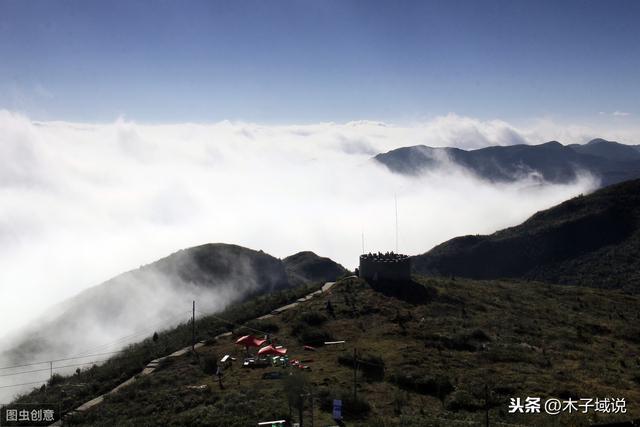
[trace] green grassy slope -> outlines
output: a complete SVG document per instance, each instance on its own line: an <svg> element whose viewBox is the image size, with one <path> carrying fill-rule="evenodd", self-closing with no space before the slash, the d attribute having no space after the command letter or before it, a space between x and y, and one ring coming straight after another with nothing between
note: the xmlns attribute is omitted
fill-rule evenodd
<svg viewBox="0 0 640 427"><path fill-rule="evenodd" d="M213 376L215 361L225 354L242 356L231 338L224 338L198 350L198 357L185 356L106 399L102 404L72 420L75 424L109 426L171 425L252 426L258 421L290 416L286 391L304 385L304 393L313 393L315 425L330 425L331 399L343 398L347 425L374 426L477 425L484 421L485 385L488 389L491 425L588 425L593 422L640 418L640 297L613 290L539 284L529 287L517 282L432 279L419 278L419 284L428 288L433 299L421 306L380 294L358 279L344 279L327 295L318 296L280 315L251 325L257 329L270 331L278 342L289 348L290 356L313 360L310 371L301 372L294 368L241 369L238 365L225 371L223 391ZM623 416L589 415L556 416L532 415L513 416L507 413L508 398L529 396L566 398L626 397L628 413ZM318 347L317 352L303 352L302 344L325 339L347 340L344 345ZM358 350L357 397L353 400L353 373L351 358L354 348ZM273 380L261 379L264 372L283 372L287 379ZM335 319L325 311L327 298L333 303ZM310 403L307 399L304 411L307 426L310 420ZM245 333L247 329L237 328L236 334Z"/></svg>
<svg viewBox="0 0 640 427"><path fill-rule="evenodd" d="M550 209L537 213L520 225L500 231L488 236L467 236L455 238L440 245L425 254L414 257L414 270L421 274L450 276L451 275L485 279L489 278L512 277L556 283L607 288L621 288L633 291L640 290L640 179L605 188L587 196L579 196Z"/></svg>

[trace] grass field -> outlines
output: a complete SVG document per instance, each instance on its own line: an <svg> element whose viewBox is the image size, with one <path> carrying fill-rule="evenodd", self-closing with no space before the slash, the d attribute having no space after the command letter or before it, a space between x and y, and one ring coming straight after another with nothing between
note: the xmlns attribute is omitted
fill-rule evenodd
<svg viewBox="0 0 640 427"><path fill-rule="evenodd" d="M183 425L250 426L260 421L291 416L298 421L299 391L305 395L302 407L305 425L311 422L311 395L315 426L331 425L331 403L334 398L343 398L346 425L374 426L477 425L483 423L487 406L491 425L588 425L592 423L640 418L640 298L622 292L544 284L419 278L418 283L430 289L431 301L417 305L378 293L356 278L339 281L328 295L319 296L275 317L247 325L256 329L269 331L277 342L288 348L291 358L314 359L308 372L293 368L242 369L238 364L225 372L222 390L214 377L215 361L226 353L241 358L243 351L232 342L248 329L236 328L234 337L224 338L198 350L198 355L189 355L176 360L105 400L102 404L70 421L85 425ZM627 414L615 415L596 413L549 416L540 414L508 414L509 397L567 398L626 397ZM324 339L346 340L345 344L319 347L315 352L304 351L301 345ZM284 379L261 379L264 372L284 372ZM353 349L357 349L356 398L354 392ZM324 307L329 298L334 308L335 319Z"/></svg>

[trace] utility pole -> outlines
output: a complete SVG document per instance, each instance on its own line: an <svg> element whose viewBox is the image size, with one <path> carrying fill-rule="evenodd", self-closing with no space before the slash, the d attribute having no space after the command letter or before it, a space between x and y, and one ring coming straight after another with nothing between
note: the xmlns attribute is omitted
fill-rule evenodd
<svg viewBox="0 0 640 427"><path fill-rule="evenodd" d="M356 349L354 346L353 355L353 361L354 375L353 382L354 380L353 387L353 392L354 402L356 401L357 393L357 362Z"/></svg>
<svg viewBox="0 0 640 427"><path fill-rule="evenodd" d="M489 397L488 386L486 383L485 385L485 427L489 427Z"/></svg>
<svg viewBox="0 0 640 427"><path fill-rule="evenodd" d="M311 421L310 426L314 427L314 409L313 394L311 391L307 393L302 393L298 396L300 396L300 404L303 409L304 406L304 398L309 397L310 401ZM300 415L300 426L302 427L303 425L303 421L302 417L303 413L301 410Z"/></svg>
<svg viewBox="0 0 640 427"><path fill-rule="evenodd" d="M195 300L193 301L192 310L192 351L195 352Z"/></svg>
<svg viewBox="0 0 640 427"><path fill-rule="evenodd" d="M362 252L360 253L364 254L365 253L364 240L364 233L363 231L361 235L362 245Z"/></svg>
<svg viewBox="0 0 640 427"><path fill-rule="evenodd" d="M311 406L311 427L314 427L314 401L313 394L311 391L309 394Z"/></svg>
<svg viewBox="0 0 640 427"><path fill-rule="evenodd" d="M53 376L52 370L52 366L53 362L51 360L50 363L50 379L52 379L52 374Z"/></svg>
<svg viewBox="0 0 640 427"><path fill-rule="evenodd" d="M300 394L300 399L298 409L299 417L299 421L300 427L303 427L304 425L303 419L304 407L304 395L302 394Z"/></svg>

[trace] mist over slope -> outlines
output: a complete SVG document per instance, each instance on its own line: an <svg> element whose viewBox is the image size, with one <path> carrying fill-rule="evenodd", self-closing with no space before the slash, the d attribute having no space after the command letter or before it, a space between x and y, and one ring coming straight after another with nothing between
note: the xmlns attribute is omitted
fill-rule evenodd
<svg viewBox="0 0 640 427"><path fill-rule="evenodd" d="M435 148L422 145L400 148L376 155L374 159L396 173L414 175L440 167L445 163L454 163L480 178L492 182L513 182L525 176L534 176L542 182L565 183L575 181L580 174L587 172L600 179L601 185L605 186L640 177L640 151L637 146L626 145L602 139L595 139L585 144L573 144L565 146L556 141L535 145L520 144L511 146L501 146L487 147L469 151L450 147Z"/></svg>
<svg viewBox="0 0 640 427"><path fill-rule="evenodd" d="M5 362L14 363L39 360L46 356L52 358L81 353L85 350L98 347L102 352L121 347L127 341L117 341L111 345L107 345L116 337L142 329L147 336L156 327L160 329L190 318L192 301L196 299L198 312L207 313L219 311L232 303L300 284L309 283L320 277L335 280L345 269L328 259L312 254L308 256L307 263L319 264L320 268L310 274L298 268L293 277L288 273L284 262L263 252L232 245L219 243L203 245L179 251L153 263L115 277L106 282L88 289L56 306L46 318L34 321L32 327L20 333L21 342L4 356Z"/></svg>
<svg viewBox="0 0 640 427"><path fill-rule="evenodd" d="M178 251L153 263L123 274L85 291L53 308L45 318L36 319L30 326L3 344L12 346L0 356L0 367L82 355L106 353L117 350L165 328L187 321L191 317L192 301L196 301L198 314L219 312L231 304L298 285L326 280L334 280L345 272L343 267L327 258L320 257L309 252L293 256L298 262L294 263L283 261L263 252L234 245L217 243L203 245ZM0 385L8 385L27 382L22 375L17 382L7 377ZM12 393L16 391L9 388L0 392Z"/></svg>
<svg viewBox="0 0 640 427"><path fill-rule="evenodd" d="M520 225L502 230L490 235L471 235L455 238L439 245L428 252L414 258L414 271L424 274L452 275L483 279L511 277L523 278L554 283L607 288L620 288L634 292L640 292L640 180L632 180L602 189L589 195L573 198L550 209L537 213Z"/></svg>

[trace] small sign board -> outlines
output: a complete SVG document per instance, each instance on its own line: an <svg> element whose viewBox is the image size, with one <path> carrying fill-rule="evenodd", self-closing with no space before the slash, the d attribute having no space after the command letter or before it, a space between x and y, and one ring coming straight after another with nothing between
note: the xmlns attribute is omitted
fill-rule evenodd
<svg viewBox="0 0 640 427"><path fill-rule="evenodd" d="M333 419L336 420L341 420L342 418L342 400L338 399L334 399L333 402Z"/></svg>
<svg viewBox="0 0 640 427"><path fill-rule="evenodd" d="M273 420L275 421L271 421L259 422L258 425L260 427L282 427L286 426L286 420Z"/></svg>

